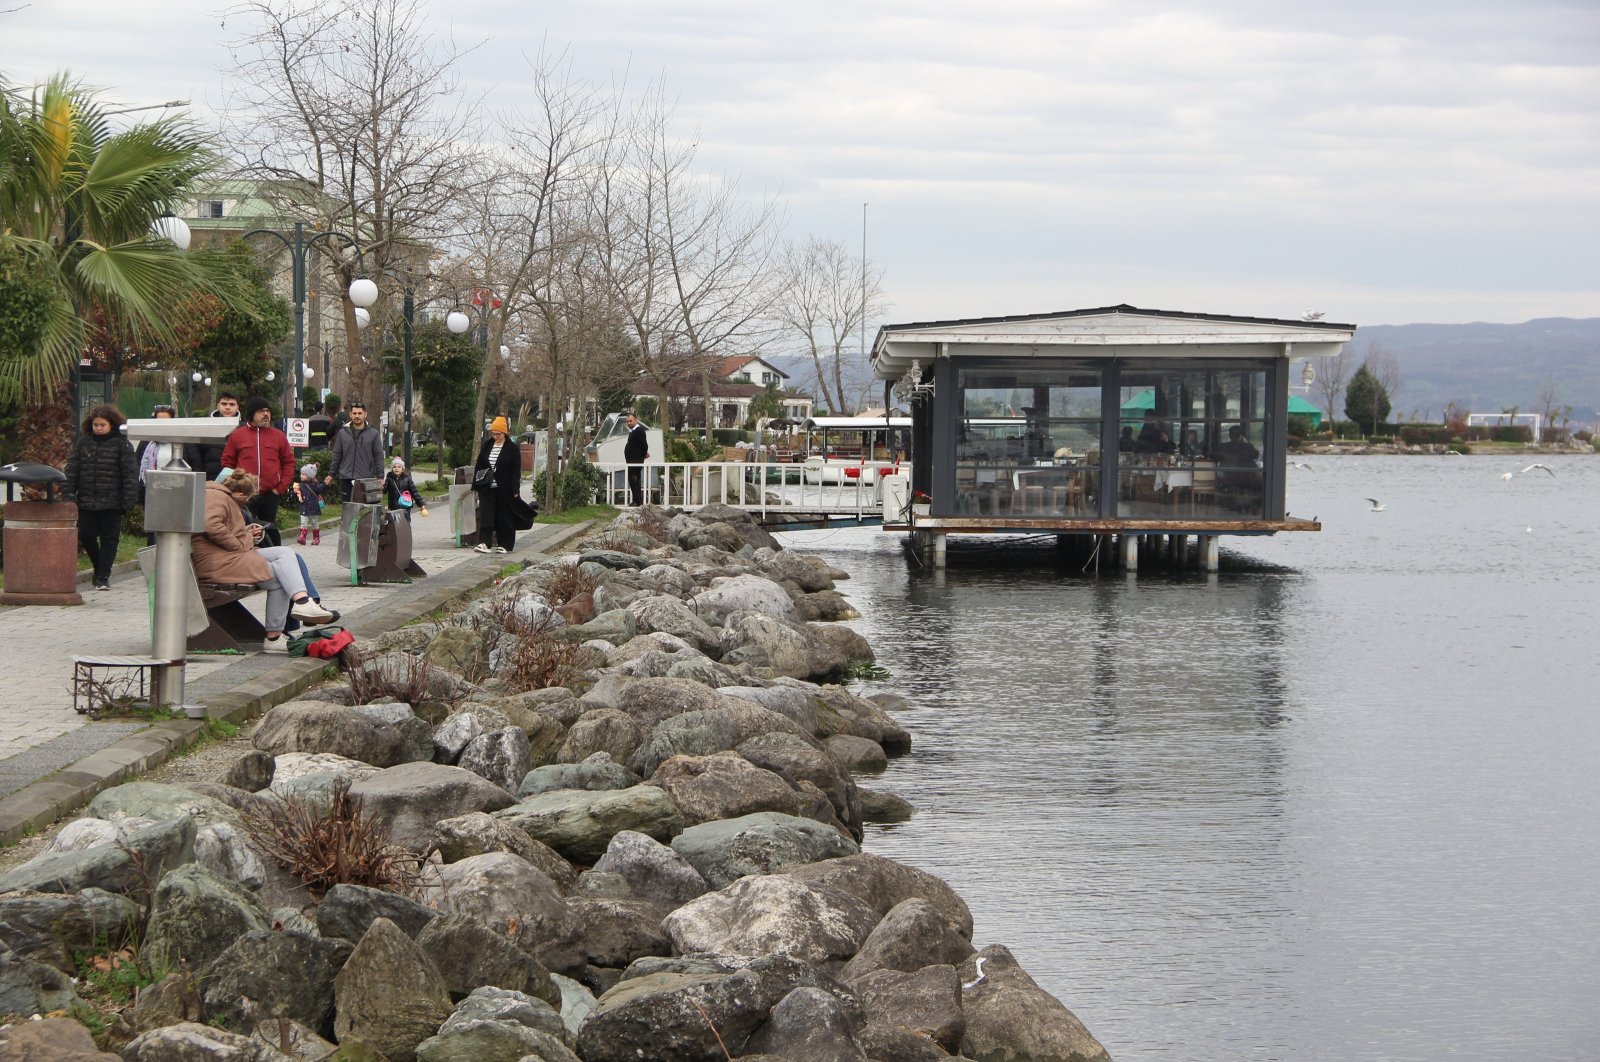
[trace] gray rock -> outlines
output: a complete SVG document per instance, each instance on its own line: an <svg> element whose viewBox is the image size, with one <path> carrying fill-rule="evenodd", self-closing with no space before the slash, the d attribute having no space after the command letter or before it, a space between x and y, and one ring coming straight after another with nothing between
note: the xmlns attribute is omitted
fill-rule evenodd
<svg viewBox="0 0 1600 1062"><path fill-rule="evenodd" d="M910 751L911 743L910 735L876 703L856 696L840 686L823 686L816 693L823 705L819 713L819 730L826 734L843 733L869 739L879 744L890 757L903 755Z"/></svg>
<svg viewBox="0 0 1600 1062"><path fill-rule="evenodd" d="M217 877L197 864L185 865L164 875L155 891L145 946L156 963L173 968L185 962L191 970L201 970L246 932L269 929L271 922L267 911L254 896L241 887Z"/></svg>
<svg viewBox="0 0 1600 1062"><path fill-rule="evenodd" d="M629 676L607 673L599 676L591 687L582 693L578 700L580 711L569 719L564 719L564 724L570 727L583 712L597 708L621 709L623 692L638 680Z"/></svg>
<svg viewBox="0 0 1600 1062"><path fill-rule="evenodd" d="M487 649L483 639L476 631L466 627L451 626L442 628L433 634L423 651L423 659L432 665L439 666L460 675L469 681L479 681L486 674L488 659Z"/></svg>
<svg viewBox="0 0 1600 1062"><path fill-rule="evenodd" d="M649 565L648 560L636 554L622 552L615 550L594 549L582 551L577 558L579 564L592 563L614 570L639 570Z"/></svg>
<svg viewBox="0 0 1600 1062"><path fill-rule="evenodd" d="M952 1057L930 1038L900 1024L883 1024L873 1021L869 1015L868 1023L856 1039L862 1049L873 1062L941 1062Z"/></svg>
<svg viewBox="0 0 1600 1062"><path fill-rule="evenodd" d="M483 733L483 726L477 715L471 712L457 712L433 729L433 741L435 749L433 758L435 762L454 764L468 744Z"/></svg>
<svg viewBox="0 0 1600 1062"><path fill-rule="evenodd" d="M632 899L609 897L574 897L568 901L574 932L567 954L590 967L621 969L640 957L671 954L671 943L660 928L663 906L647 899Z"/></svg>
<svg viewBox="0 0 1600 1062"><path fill-rule="evenodd" d="M17 1062L121 1062L121 1055L100 1052L87 1028L75 1020L68 1018L48 1018L40 1021L23 1022L0 1028L0 1057Z"/></svg>
<svg viewBox="0 0 1600 1062"><path fill-rule="evenodd" d="M914 808L911 803L898 795L889 791L871 790L858 787L863 821L873 823L895 823L909 821L914 815Z"/></svg>
<svg viewBox="0 0 1600 1062"><path fill-rule="evenodd" d="M72 980L66 973L46 964L18 954L0 944L0 1014L31 1016L65 1009L77 999Z"/></svg>
<svg viewBox="0 0 1600 1062"><path fill-rule="evenodd" d="M520 728L512 726L477 736L463 749L457 762L460 767L478 774L511 793L515 793L519 784L532 768L530 747L526 733Z"/></svg>
<svg viewBox="0 0 1600 1062"><path fill-rule="evenodd" d="M205 824L223 822L235 824L239 821L236 811L221 802L179 786L147 782L130 782L102 791L88 805L85 815L113 822L130 819L163 821L185 816L194 819L197 827Z"/></svg>
<svg viewBox="0 0 1600 1062"><path fill-rule="evenodd" d="M615 645L622 645L638 633L633 615L624 609L614 609L598 615L589 622L562 628L560 634L570 640L581 643L596 639Z"/></svg>
<svg viewBox="0 0 1600 1062"><path fill-rule="evenodd" d="M708 822L686 828L671 841L672 848L686 859L716 889L747 875L771 874L784 869L859 853L859 846L834 829L810 819L764 811L728 820Z"/></svg>
<svg viewBox="0 0 1600 1062"><path fill-rule="evenodd" d="M568 729L564 742L557 755L558 761L565 763L578 763L597 753L604 753L618 763L626 762L638 746L640 739L639 727L630 715L615 709L598 708L585 713Z"/></svg>
<svg viewBox="0 0 1600 1062"><path fill-rule="evenodd" d="M879 918L868 904L841 890L824 885L814 885L782 874L743 877L725 888L693 900L666 916L661 924L679 953L703 952L718 955L783 955L813 964L848 958L858 950Z"/></svg>
<svg viewBox="0 0 1600 1062"><path fill-rule="evenodd" d="M524 777L518 789L518 797L523 798L560 789L594 790L623 789L639 784L640 778L623 766L615 762L608 752L596 752L575 763L556 763L535 768Z"/></svg>
<svg viewBox="0 0 1600 1062"><path fill-rule="evenodd" d="M433 700L449 702L462 699L477 691L473 684L445 668L431 664L408 652L392 652L387 654L358 657L359 663L355 665L379 683L396 690L416 690L416 700Z"/></svg>
<svg viewBox="0 0 1600 1062"><path fill-rule="evenodd" d="M596 998L584 985L573 979L557 974L552 974L550 978L560 992L560 1010L568 1041L573 1042L584 1022L593 1011L596 1005Z"/></svg>
<svg viewBox="0 0 1600 1062"><path fill-rule="evenodd" d="M479 733L501 729L512 724L510 717L504 709L499 706L499 702L489 703L474 700L461 703L452 715L470 715L477 719L480 728Z"/></svg>
<svg viewBox="0 0 1600 1062"><path fill-rule="evenodd" d="M826 795L840 820L849 828L854 836L860 837L861 814L859 794L854 783L840 766L816 745L792 734L770 733L753 737L741 743L736 751L747 760L782 777L798 789L802 783L809 783Z"/></svg>
<svg viewBox="0 0 1600 1062"><path fill-rule="evenodd" d="M860 618L860 614L843 595L831 589L813 593L801 594L795 601L797 617L810 622L832 623ZM849 639L848 644L853 648L855 639ZM863 639L861 644L868 646L870 652L870 644ZM847 652L852 661L856 656Z"/></svg>
<svg viewBox="0 0 1600 1062"><path fill-rule="evenodd" d="M265 881L266 870L257 854L250 846L243 831L225 823L202 825L196 832L194 850L196 862L220 878L248 889L259 889Z"/></svg>
<svg viewBox="0 0 1600 1062"><path fill-rule="evenodd" d="M754 559L762 573L775 581L791 581L804 592L811 593L833 589L833 581L825 565L817 564L795 552L781 548L774 550L758 550Z"/></svg>
<svg viewBox="0 0 1600 1062"><path fill-rule="evenodd" d="M531 865L510 853L496 852L473 857L439 867L438 907L442 913L467 917L503 936L540 960L548 969L567 969L571 959L564 951L546 946L552 941L571 941L579 929L554 882Z"/></svg>
<svg viewBox="0 0 1600 1062"><path fill-rule="evenodd" d="M851 979L851 984L861 998L868 1022L902 1027L930 1038L947 1052L959 1051L966 1025L961 998L961 981L953 965L926 965L909 971L885 968Z"/></svg>
<svg viewBox="0 0 1600 1062"><path fill-rule="evenodd" d="M713 689L740 685L748 680L740 672L704 657L675 661L666 671L663 677L681 679L695 682Z"/></svg>
<svg viewBox="0 0 1600 1062"><path fill-rule="evenodd" d="M614 873L624 881L633 896L675 907L704 894L711 888L701 874L673 849L643 834L631 831L621 831L612 838L604 854L594 865L594 872Z"/></svg>
<svg viewBox="0 0 1600 1062"><path fill-rule="evenodd" d="M834 734L823 740L824 750L844 768L849 771L879 773L887 768L887 758L883 749L876 741L847 734Z"/></svg>
<svg viewBox="0 0 1600 1062"><path fill-rule="evenodd" d="M880 917L905 900L915 898L924 900L940 912L965 939L971 940L973 922L971 913L965 901L943 880L922 870L868 853L788 869L787 875L808 882L825 884L842 889L872 905Z"/></svg>
<svg viewBox="0 0 1600 1062"><path fill-rule="evenodd" d="M445 863L458 862L469 857L494 852L509 852L528 862L552 880L561 892L569 891L576 877L576 869L550 847L534 839L521 829L482 812L440 821L437 825L433 843Z"/></svg>
<svg viewBox="0 0 1600 1062"><path fill-rule="evenodd" d="M335 1035L340 1044L353 1038L381 1052L391 1062L412 1062L417 1044L433 1035L452 1011L447 990L431 960L417 944L390 921L380 918L374 922L335 978Z"/></svg>
<svg viewBox="0 0 1600 1062"><path fill-rule="evenodd" d="M628 763L629 768L642 777L649 778L662 761L677 755L702 756L736 747L739 743L740 729L735 718L720 708L689 712L661 721L639 746Z"/></svg>
<svg viewBox="0 0 1600 1062"><path fill-rule="evenodd" d="M756 766L736 753L723 751L707 756L677 755L660 764L652 775L648 784L663 788L681 810L688 825L733 818L764 811L778 812L789 815L799 815L804 804L802 797L781 776ZM679 721L671 719L664 727Z"/></svg>
<svg viewBox="0 0 1600 1062"><path fill-rule="evenodd" d="M251 1038L268 1046L296 1062L324 1062L337 1054L337 1047L304 1025L288 1019L277 1019L263 1022L251 1033Z"/></svg>
<svg viewBox="0 0 1600 1062"><path fill-rule="evenodd" d="M775 674L803 679L823 679L843 672L851 660L822 633L829 630L844 629L821 624L810 624L775 616L746 611L729 614L724 623L722 661L727 664L749 664L769 667Z"/></svg>
<svg viewBox="0 0 1600 1062"><path fill-rule="evenodd" d="M399 730L403 737L402 762L408 762L432 759L434 752L432 740L432 724L418 717L407 703L389 702L354 706L351 710L366 717Z"/></svg>
<svg viewBox="0 0 1600 1062"><path fill-rule="evenodd" d="M264 1043L240 1034L192 1022L152 1030L139 1036L123 1048L121 1057L126 1062L282 1062L287 1058Z"/></svg>
<svg viewBox="0 0 1600 1062"><path fill-rule="evenodd" d="M566 1031L556 1003L545 997L499 987L485 986L475 990L457 1006L443 1028L449 1028L468 1021L503 1021L547 1033L558 1038L564 1038ZM560 994L552 983L552 993L558 1001Z"/></svg>
<svg viewBox="0 0 1600 1062"><path fill-rule="evenodd" d="M1068 1008L1038 986L1021 968L1008 949L997 945L988 947L961 966L958 975L964 984L977 980L976 961L980 958L985 961L984 978L972 988L962 990L962 1003L966 1024L960 1051L975 1060L1025 1058L1048 1062L1110 1062L1110 1055Z"/></svg>
<svg viewBox="0 0 1600 1062"><path fill-rule="evenodd" d="M275 758L274 778L267 792L283 796L297 795L314 800L325 805L337 790L346 789L357 780L371 776L383 769L351 758L328 753L297 752L280 755Z"/></svg>
<svg viewBox="0 0 1600 1062"><path fill-rule="evenodd" d="M738 613L757 613L781 619L793 619L796 613L794 605L787 592L774 581L757 575L740 575L721 582L693 597L689 603L694 613L707 622L723 625L729 616Z"/></svg>
<svg viewBox="0 0 1600 1062"><path fill-rule="evenodd" d="M82 851L102 845L119 843L136 830L152 824L154 820L139 818L124 818L114 822L92 818L79 818L66 824L47 844L45 851L50 852Z"/></svg>
<svg viewBox="0 0 1600 1062"><path fill-rule="evenodd" d="M785 996L772 1010L766 1023L759 1028L746 1043L745 1054L766 1053L795 1062L868 1062L855 1037L866 1025L859 1002L847 1002L830 992L815 987L798 987Z"/></svg>
<svg viewBox="0 0 1600 1062"><path fill-rule="evenodd" d="M143 916L141 908L129 898L95 889L73 894L18 892L0 895L0 943L16 955L43 963L71 976L78 972L74 954L102 949L114 951L137 939Z"/></svg>
<svg viewBox="0 0 1600 1062"><path fill-rule="evenodd" d="M274 761L270 755L260 750L252 749L241 756L231 764L222 777L222 783L249 792L258 792L270 786L274 771Z"/></svg>
<svg viewBox="0 0 1600 1062"><path fill-rule="evenodd" d="M407 897L374 888L350 884L339 884L328 890L316 910L318 933L325 938L339 938L355 943L361 940L377 917L387 918L410 937L417 938L427 924L437 916L435 911Z"/></svg>
<svg viewBox="0 0 1600 1062"><path fill-rule="evenodd" d="M800 983L819 984L817 974L804 964L782 956L711 966L700 960L669 959L640 961L635 971L604 994L578 1034L578 1052L588 1062L635 1062L639 1059L719 1059L744 1056L743 1045L774 1004Z"/></svg>
<svg viewBox="0 0 1600 1062"><path fill-rule="evenodd" d="M258 749L275 756L293 752L330 753L379 767L387 767L407 761L410 743L408 736L400 727L380 721L351 708L318 702L292 701L272 707L265 713L252 736L252 743Z"/></svg>
<svg viewBox="0 0 1600 1062"><path fill-rule="evenodd" d="M93 888L119 893L139 893L147 890L168 871L192 861L196 824L193 818L184 816L137 829L118 845L103 845L83 851L44 853L0 877L0 892L25 891L64 893Z"/></svg>
<svg viewBox="0 0 1600 1062"><path fill-rule="evenodd" d="M595 792L564 790L540 794L495 814L497 818L517 826L574 862L592 865L604 853L613 835L628 829L662 840L673 838L683 827L683 815L661 789L641 784L627 789Z"/></svg>
<svg viewBox="0 0 1600 1062"><path fill-rule="evenodd" d="M628 610L634 617L636 629L643 635L659 632L672 635L703 654L720 652L720 635L706 621L684 602L674 597L653 595L638 599L628 605Z"/></svg>
<svg viewBox="0 0 1600 1062"><path fill-rule="evenodd" d="M931 964L958 965L974 952L972 945L959 926L926 901L913 897L895 905L880 921L862 947L844 968L841 975L847 982L882 969L911 972Z"/></svg>
<svg viewBox="0 0 1600 1062"><path fill-rule="evenodd" d="M434 825L440 820L474 812L496 811L513 803L513 798L506 790L474 773L456 767L425 762L417 762L389 768L351 786L351 796L360 799L364 812L388 831L393 844L420 851L431 840Z"/></svg>
<svg viewBox="0 0 1600 1062"><path fill-rule="evenodd" d="M432 957L453 999L459 1000L487 986L527 994L554 1006L560 1003L560 994L542 965L503 935L467 916L449 915L432 920L417 937L418 945Z"/></svg>
<svg viewBox="0 0 1600 1062"><path fill-rule="evenodd" d="M697 589L697 585L692 578L679 569L667 564L656 563L648 566L639 572L640 581L662 593L668 594L681 600L688 597Z"/></svg>
<svg viewBox="0 0 1600 1062"><path fill-rule="evenodd" d="M438 1034L418 1046L416 1056L422 1062L570 1062L580 1062L559 1037L508 1022L471 1019L447 1025Z"/></svg>
<svg viewBox="0 0 1600 1062"><path fill-rule="evenodd" d="M333 1035L334 978L353 951L350 942L324 939L293 932L257 931L246 934L227 947L202 973L203 995L207 1014L221 1018L234 1028L254 1027L260 1021L283 1018L305 1025L325 1037Z"/></svg>

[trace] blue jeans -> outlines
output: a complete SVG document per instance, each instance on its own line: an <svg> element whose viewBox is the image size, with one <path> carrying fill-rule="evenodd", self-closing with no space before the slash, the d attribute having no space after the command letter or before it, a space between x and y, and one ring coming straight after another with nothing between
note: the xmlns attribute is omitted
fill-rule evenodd
<svg viewBox="0 0 1600 1062"><path fill-rule="evenodd" d="M314 601L320 603L320 595L311 578L304 558L296 552L295 557L298 562L302 578L309 596ZM287 619L284 626L285 633L292 632L302 626L301 622L291 615Z"/></svg>

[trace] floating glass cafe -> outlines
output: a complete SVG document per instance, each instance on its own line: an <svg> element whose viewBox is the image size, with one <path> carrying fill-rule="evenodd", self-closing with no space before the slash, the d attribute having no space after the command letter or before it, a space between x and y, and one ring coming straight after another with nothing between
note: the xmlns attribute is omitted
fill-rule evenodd
<svg viewBox="0 0 1600 1062"><path fill-rule="evenodd" d="M1142 309L1124 305L1044 314L887 325L879 330L873 349L874 373L912 420L911 502L902 521L885 527L910 531L935 566L943 566L948 535L1056 533L1062 546L1135 567L1142 552L1215 570L1218 535L1320 530L1320 524L1286 513L1285 486L1288 422L1291 412L1291 378L1300 379L1295 363L1339 354L1354 333L1354 325Z"/></svg>

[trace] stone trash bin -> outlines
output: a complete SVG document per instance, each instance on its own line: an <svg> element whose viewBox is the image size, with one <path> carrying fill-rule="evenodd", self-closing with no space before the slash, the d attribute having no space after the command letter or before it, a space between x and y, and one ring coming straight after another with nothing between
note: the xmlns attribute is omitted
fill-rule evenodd
<svg viewBox="0 0 1600 1062"><path fill-rule="evenodd" d="M63 472L45 464L13 463L0 466L0 481L6 484L3 543L4 588L0 593L0 605L82 605L82 599L77 589L77 505L61 499L61 487L66 478ZM14 487L19 484L43 489L44 500L13 499Z"/></svg>

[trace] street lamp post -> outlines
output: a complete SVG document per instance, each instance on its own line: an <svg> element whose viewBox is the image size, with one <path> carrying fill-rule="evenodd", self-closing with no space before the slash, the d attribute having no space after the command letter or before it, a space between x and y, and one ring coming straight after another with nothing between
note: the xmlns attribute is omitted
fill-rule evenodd
<svg viewBox="0 0 1600 1062"><path fill-rule="evenodd" d="M244 233L242 240L258 234L270 235L284 244L291 257L293 284L295 368L291 380L291 396L292 410L285 410L285 416L301 413L300 384L306 378L304 326L305 306L307 292L306 273L306 255L320 239L342 239L355 250L360 271L365 274L365 265L359 242L349 235L331 230L319 232L306 239L303 222L294 222L293 239L273 229L254 229ZM348 295L352 303L362 310L371 307L377 299L377 286L370 280L361 275L350 286Z"/></svg>

